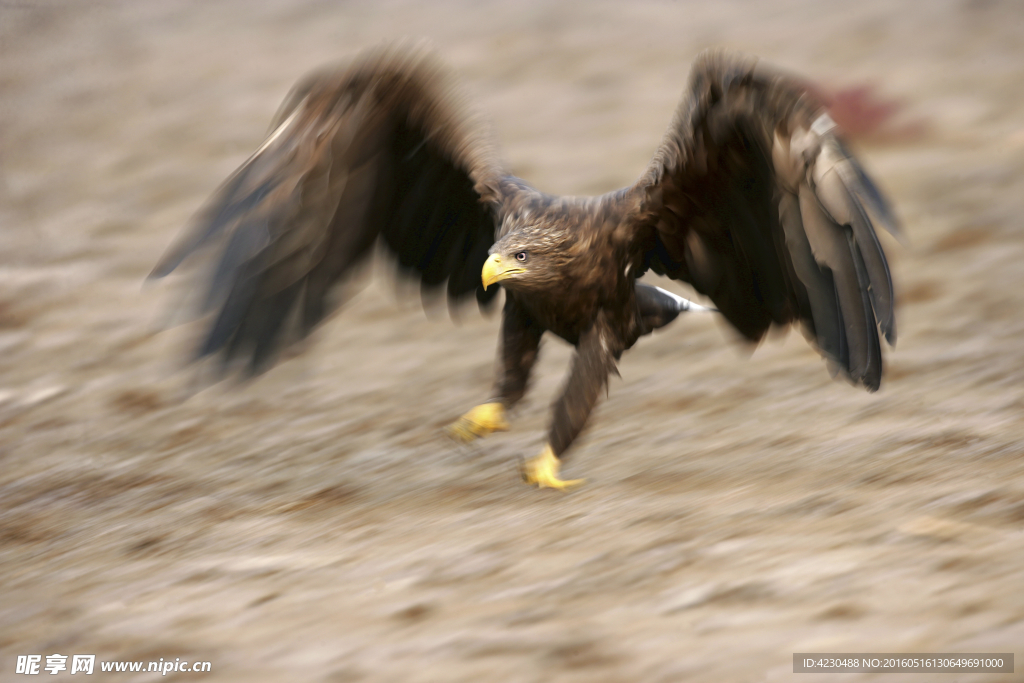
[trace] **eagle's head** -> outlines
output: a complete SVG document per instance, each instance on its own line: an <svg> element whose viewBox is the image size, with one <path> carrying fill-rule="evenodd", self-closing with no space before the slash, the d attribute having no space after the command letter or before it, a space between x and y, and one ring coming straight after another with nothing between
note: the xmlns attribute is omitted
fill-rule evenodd
<svg viewBox="0 0 1024 683"><path fill-rule="evenodd" d="M543 220L533 224L518 226L506 233L489 251L490 256L484 264L481 275L484 288L499 282L509 290L534 291L548 290L566 284L568 273L567 266L572 257L570 233L557 224Z"/></svg>

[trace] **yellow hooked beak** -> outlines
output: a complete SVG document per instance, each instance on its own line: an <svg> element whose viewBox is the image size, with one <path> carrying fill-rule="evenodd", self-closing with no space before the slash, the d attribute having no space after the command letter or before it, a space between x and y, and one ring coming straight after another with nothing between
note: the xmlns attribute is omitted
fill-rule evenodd
<svg viewBox="0 0 1024 683"><path fill-rule="evenodd" d="M506 265L499 254L492 254L485 262L481 273L483 286L485 290L491 285L505 279L511 275L525 272L526 269L515 265Z"/></svg>

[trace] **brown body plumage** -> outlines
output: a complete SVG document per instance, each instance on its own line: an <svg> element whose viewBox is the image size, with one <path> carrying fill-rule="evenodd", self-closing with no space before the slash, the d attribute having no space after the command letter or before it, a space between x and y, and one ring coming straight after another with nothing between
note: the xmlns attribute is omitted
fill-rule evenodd
<svg viewBox="0 0 1024 683"><path fill-rule="evenodd" d="M693 284L746 339L759 340L770 326L797 322L819 351L854 383L877 390L882 372L879 329L891 344L896 339L890 273L866 208L891 231L896 224L881 195L842 144L822 107L801 83L746 58L708 52L697 60L675 117L650 166L635 185L594 199L546 196L505 172L484 129L464 114L448 78L428 54L403 48L376 52L350 67L321 71L300 82L279 111L267 141L218 192L189 235L153 271L163 276L208 239L225 232L228 240L208 289L205 308L217 314L198 354L248 359L251 371L263 369L281 345L304 335L326 315L328 295L380 241L427 289L445 285L452 300L473 294L485 305L497 291L487 285L500 281L507 293L502 322L500 364L492 401L464 417L456 432L469 439L504 427L503 413L523 396L543 333L551 331L578 349L564 393L555 403L547 453L560 456L578 435L622 353L643 335L671 321L686 306L664 292L636 282L648 270ZM533 480L541 485L559 485L556 466L554 478Z"/></svg>

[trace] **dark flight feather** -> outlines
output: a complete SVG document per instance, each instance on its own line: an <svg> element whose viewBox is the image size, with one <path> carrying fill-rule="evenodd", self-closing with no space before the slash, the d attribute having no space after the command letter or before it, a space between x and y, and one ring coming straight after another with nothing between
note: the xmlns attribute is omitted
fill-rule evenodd
<svg viewBox="0 0 1024 683"><path fill-rule="evenodd" d="M748 339L759 340L771 325L799 322L819 350L854 382L872 390L878 389L882 368L878 329L892 345L896 338L891 275L868 210L893 234L898 234L897 223L884 198L843 145L823 107L800 81L771 70L753 60L710 51L699 58L691 71L690 83L668 132L650 167L634 188L642 196L635 234L648 264L655 272L688 282L712 299L729 321Z"/></svg>
<svg viewBox="0 0 1024 683"><path fill-rule="evenodd" d="M430 288L446 285L447 296L457 300L474 293L482 306L491 300L498 290L484 291L478 276L496 232L496 186L503 175L491 142L461 104L446 73L425 52L399 47L376 52L351 66L318 71L299 83L276 115L267 141L221 188L197 218L190 232L160 260L151 277L164 277L192 253L227 232L228 239L209 281L203 311L216 310L215 320L197 353L202 356L223 352L226 360L248 358L251 372L264 368L280 346L304 335L330 312L330 294L371 252L376 241L386 245L399 264Z"/></svg>

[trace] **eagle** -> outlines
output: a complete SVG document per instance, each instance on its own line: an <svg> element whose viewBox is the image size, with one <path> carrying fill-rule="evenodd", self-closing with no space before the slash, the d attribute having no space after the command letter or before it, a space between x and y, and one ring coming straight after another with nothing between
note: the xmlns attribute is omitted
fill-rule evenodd
<svg viewBox="0 0 1024 683"><path fill-rule="evenodd" d="M152 277L164 277L205 244L220 243L221 251L198 284L202 310L212 320L194 352L197 358L216 356L222 372L258 373L273 364L284 348L307 336L340 303L338 293L376 249L385 251L428 292L445 291L450 303L473 297L485 308L504 290L496 377L489 398L452 423L449 434L466 442L509 428L506 413L524 397L544 333L556 335L576 348L564 389L554 403L545 449L522 465L523 480L536 487L566 490L584 481L560 478L561 461L585 425L625 350L684 311L705 308L638 280L649 271L693 286L746 339L757 343L772 326L797 325L833 371L871 392L879 388L883 367L880 338L896 343L892 278L873 220L898 237L899 226L885 198L849 151L818 94L807 82L747 56L712 50L698 56L668 130L648 167L633 185L596 197L563 197L542 193L506 170L487 126L470 110L452 76L430 49L394 44L366 53L350 64L320 69L301 79L284 100L259 148L229 177L153 269Z"/></svg>

